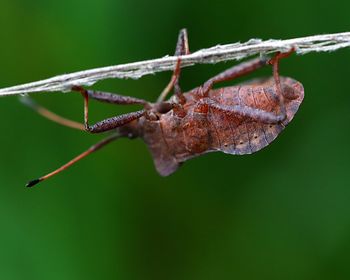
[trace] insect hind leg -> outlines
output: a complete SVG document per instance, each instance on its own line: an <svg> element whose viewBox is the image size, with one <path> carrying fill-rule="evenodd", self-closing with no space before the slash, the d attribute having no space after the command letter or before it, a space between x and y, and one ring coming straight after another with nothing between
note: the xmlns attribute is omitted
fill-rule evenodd
<svg viewBox="0 0 350 280"><path fill-rule="evenodd" d="M267 65L267 59L264 57L258 57L260 58L253 59L234 66L220 73L206 81L202 87L202 89L200 93L204 96L207 96L209 92L216 83L233 80L234 79L248 74L266 65Z"/></svg>
<svg viewBox="0 0 350 280"><path fill-rule="evenodd" d="M281 85L279 71L279 63L280 59L285 58L289 56L294 52L295 52L295 48L293 46L289 51L285 53L277 52L273 58L268 61L269 64L273 66L273 75L275 83L276 90L279 103L280 111L280 115L284 117L282 121L285 120L287 116L285 104L285 99L283 94L283 90Z"/></svg>
<svg viewBox="0 0 350 280"><path fill-rule="evenodd" d="M198 106L204 104L209 106L209 108L215 109L223 112L229 115L236 115L240 116L244 118L249 118L257 122L260 122L268 124L277 124L283 120L284 116L280 114L276 114L259 109L241 105L224 105L207 98L202 98L199 102Z"/></svg>

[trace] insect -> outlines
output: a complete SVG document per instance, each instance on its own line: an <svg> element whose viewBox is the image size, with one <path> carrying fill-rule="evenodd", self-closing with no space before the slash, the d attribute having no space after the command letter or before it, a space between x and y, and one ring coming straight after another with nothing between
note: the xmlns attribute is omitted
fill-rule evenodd
<svg viewBox="0 0 350 280"><path fill-rule="evenodd" d="M208 152L221 151L225 153L241 155L254 153L270 144L293 118L303 100L304 90L301 83L291 78L279 76L279 60L291 54L294 50L284 53L276 53L272 59L258 58L237 65L213 77L200 86L185 93L180 88L179 82L181 58L179 58L169 83L165 88L155 103L132 97L85 89L80 86L72 86L71 91L80 93L84 98L84 125L63 118L49 111L26 98L25 103L44 116L63 125L83 130L92 133L113 132L106 138L58 169L44 176L29 182L26 186L31 187L59 173L88 155L100 149L109 143L121 137L133 138L138 137L142 138L151 152L155 166L160 175L165 176L172 174L185 161ZM90 99L115 104L138 104L144 107L141 110L105 119L90 126L89 122L88 103ZM273 78L255 80L239 85L213 89L214 85L220 82L231 80L250 73L268 64L273 66ZM179 56L189 54L187 31L183 29L179 33L175 56ZM170 99L166 101L167 94L173 90L174 94Z"/></svg>

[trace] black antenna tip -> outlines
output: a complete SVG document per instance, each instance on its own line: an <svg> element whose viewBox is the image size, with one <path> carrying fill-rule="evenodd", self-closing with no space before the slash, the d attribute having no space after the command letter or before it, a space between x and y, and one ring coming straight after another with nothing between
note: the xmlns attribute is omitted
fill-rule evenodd
<svg viewBox="0 0 350 280"><path fill-rule="evenodd" d="M34 180L33 180L29 182L24 186L27 187L29 188L34 186L40 182L42 181L40 179L36 179Z"/></svg>

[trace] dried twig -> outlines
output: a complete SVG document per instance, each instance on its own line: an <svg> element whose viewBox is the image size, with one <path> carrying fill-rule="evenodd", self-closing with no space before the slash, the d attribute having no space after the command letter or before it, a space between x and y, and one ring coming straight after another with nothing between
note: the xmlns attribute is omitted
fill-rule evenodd
<svg viewBox="0 0 350 280"><path fill-rule="evenodd" d="M214 63L232 60L237 60L258 54L266 54L278 51L284 52L290 50L291 47L295 47L298 54L305 54L311 52L318 52L333 51L350 46L350 32L320 35L284 40L274 40L272 39L264 41L260 39L252 39L245 43L238 43L222 45L218 45L214 47L200 50L188 55L181 56L181 67L191 66L197 64ZM151 60L93 69L57 76L47 79L31 83L0 89L0 96L22 94L36 92L61 91L65 92L70 90L73 85L81 85L90 86L100 80L111 78L130 78L137 79L145 75L174 69L177 59L175 56L164 56L166 57Z"/></svg>

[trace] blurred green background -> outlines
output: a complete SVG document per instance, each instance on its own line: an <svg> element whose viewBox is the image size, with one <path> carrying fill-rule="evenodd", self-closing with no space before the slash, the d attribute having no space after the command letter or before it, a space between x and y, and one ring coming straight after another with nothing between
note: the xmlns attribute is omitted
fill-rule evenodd
<svg viewBox="0 0 350 280"><path fill-rule="evenodd" d="M24 189L25 183L58 167L103 137L65 128L46 120L19 103L17 97L0 98L1 135L0 140L0 279L202 279L350 279L350 180L349 161L350 111L349 74L350 50L345 48L334 53L312 53L301 57L295 55L281 62L281 73L301 81L305 88L305 100L294 120L273 144L252 156L231 156L220 153L213 153L188 161L172 176L162 179L156 172L146 146L139 140L122 139L80 162L70 169L33 189ZM270 1L114 1L110 0L88 1L0 0L0 43L0 88L80 70L159 57L173 53L179 29L188 28L191 50L255 38L289 38L325 33L350 31L349 14L350 2L336 3L297 0L292 2ZM137 80L110 80L97 83L93 88L154 100L169 80L171 73L167 72ZM78 121L82 120L82 99L77 94L38 94L33 98L56 112ZM182 89L188 90L200 84L210 77L234 63L229 62L216 65L203 65L184 69L181 78ZM95 121L134 109L91 102L91 119ZM264 69L253 75L271 75L271 69Z"/></svg>

